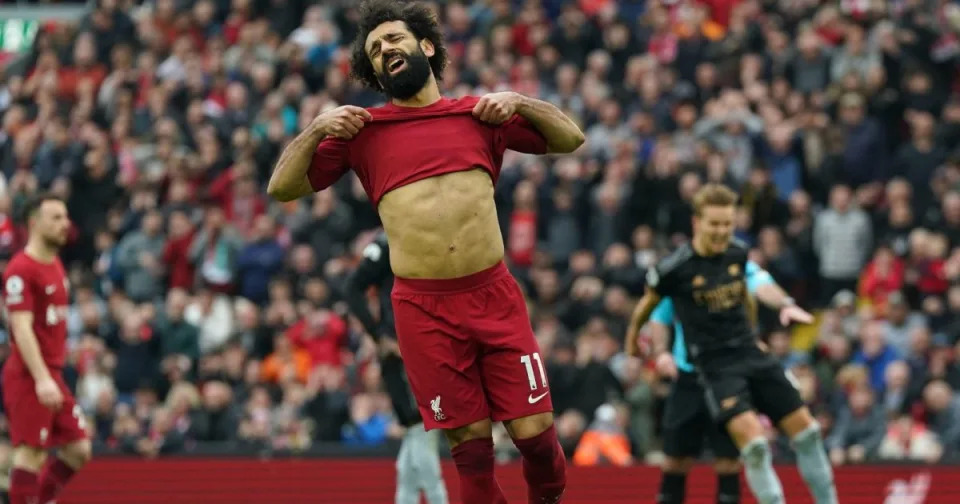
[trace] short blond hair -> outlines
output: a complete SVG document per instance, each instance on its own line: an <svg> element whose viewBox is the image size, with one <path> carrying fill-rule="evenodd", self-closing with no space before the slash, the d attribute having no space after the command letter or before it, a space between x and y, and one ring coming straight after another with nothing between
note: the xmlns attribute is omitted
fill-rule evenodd
<svg viewBox="0 0 960 504"><path fill-rule="evenodd" d="M727 207L736 205L739 198L736 192L721 184L713 183L704 185L694 196L693 201L694 214L701 217L703 210L707 207L714 206Z"/></svg>

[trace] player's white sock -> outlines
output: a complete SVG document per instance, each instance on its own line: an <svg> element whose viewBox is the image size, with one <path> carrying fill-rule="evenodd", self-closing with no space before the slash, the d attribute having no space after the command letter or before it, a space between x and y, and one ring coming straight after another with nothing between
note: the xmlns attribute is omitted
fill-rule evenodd
<svg viewBox="0 0 960 504"><path fill-rule="evenodd" d="M773 468L772 461L772 455L767 440L761 436L747 443L741 451L747 483L755 497L760 504L783 504L785 500L781 483Z"/></svg>
<svg viewBox="0 0 960 504"><path fill-rule="evenodd" d="M815 423L796 435L793 439L793 445L797 455L797 462L800 472L817 504L837 504L838 500L834 480L832 468L823 445L819 424Z"/></svg>

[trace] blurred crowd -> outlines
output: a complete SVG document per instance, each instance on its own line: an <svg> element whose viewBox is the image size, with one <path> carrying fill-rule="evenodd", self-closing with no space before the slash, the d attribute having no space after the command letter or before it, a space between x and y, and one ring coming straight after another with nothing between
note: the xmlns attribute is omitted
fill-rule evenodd
<svg viewBox="0 0 960 504"><path fill-rule="evenodd" d="M452 58L441 83L450 96L512 90L553 102L581 124L589 140L574 156L536 158L512 153L506 157L496 197L510 265L528 296L530 313L548 370L561 440L576 464L627 464L655 460L661 400L670 388L651 368L620 353L627 318L643 289L644 270L691 235L690 198L704 182L721 182L741 192L736 235L753 246L752 257L804 306L818 309L817 326L786 331L768 312L761 319L762 336L793 375L827 431L827 444L835 464L878 459L934 462L960 454L960 83L960 3L949 0L454 0L435 2ZM200 0L195 2L99 0L78 23L43 23L29 51L4 57L0 85L0 254L6 259L23 244L24 230L16 217L26 195L47 189L66 198L75 225L65 255L73 288L68 376L100 450L156 456L194 450L210 441L253 450L302 451L329 441L373 447L402 436L382 387L374 345L342 303L343 283L378 228L378 219L355 176L300 202L280 205L265 198L264 187L280 149L319 112L344 103L377 106L383 98L348 80L348 46L356 32L356 1ZM511 457L511 443L503 441L500 455Z"/></svg>

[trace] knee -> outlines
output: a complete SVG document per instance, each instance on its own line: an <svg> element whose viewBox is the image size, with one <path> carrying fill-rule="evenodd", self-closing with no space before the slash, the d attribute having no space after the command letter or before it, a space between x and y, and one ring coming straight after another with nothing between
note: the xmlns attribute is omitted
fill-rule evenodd
<svg viewBox="0 0 960 504"><path fill-rule="evenodd" d="M546 431L553 426L553 416L552 412L546 412L533 415L504 422L504 424L511 438L515 440L532 438Z"/></svg>
<svg viewBox="0 0 960 504"><path fill-rule="evenodd" d="M727 424L727 430L739 446L744 446L749 442L753 440L764 436L765 430L757 415L750 411L738 415L731 419Z"/></svg>
<svg viewBox="0 0 960 504"><path fill-rule="evenodd" d="M78 469L88 463L92 458L92 446L90 440L82 440L70 444L61 449L59 455L61 459L74 469Z"/></svg>
<svg viewBox="0 0 960 504"><path fill-rule="evenodd" d="M735 475L739 473L741 469L741 465L738 459L720 458L714 461L714 466L715 472L720 475Z"/></svg>
<svg viewBox="0 0 960 504"><path fill-rule="evenodd" d="M663 472L670 473L680 473L685 474L689 472L693 465L694 461L693 457L668 457L670 456L664 458L662 466Z"/></svg>
<svg viewBox="0 0 960 504"><path fill-rule="evenodd" d="M822 443L821 429L819 425L816 421L811 421L806 427L795 434L792 439L794 447L799 451L819 447Z"/></svg>
<svg viewBox="0 0 960 504"><path fill-rule="evenodd" d="M751 468L757 468L765 465L771 462L771 452L768 442L763 437L758 437L746 444L741 452L744 463Z"/></svg>
<svg viewBox="0 0 960 504"><path fill-rule="evenodd" d="M492 438L492 425L489 419L486 419L458 428L444 430L444 434L451 448L467 441L477 439Z"/></svg>
<svg viewBox="0 0 960 504"><path fill-rule="evenodd" d="M45 450L41 448L23 445L13 448L13 466L29 470L33 472L37 472L42 468L47 456Z"/></svg>

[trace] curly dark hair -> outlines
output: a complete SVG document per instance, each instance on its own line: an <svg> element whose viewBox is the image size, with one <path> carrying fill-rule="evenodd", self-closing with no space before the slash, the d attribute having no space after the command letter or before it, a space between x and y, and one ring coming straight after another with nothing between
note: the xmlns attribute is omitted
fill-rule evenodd
<svg viewBox="0 0 960 504"><path fill-rule="evenodd" d="M433 10L426 5L418 2L409 2L394 0L366 0L359 6L359 15L360 19L357 36L353 44L351 58L351 76L376 91L383 91L365 48L365 42L370 32L383 23L394 21L403 21L418 41L426 39L432 43L436 52L429 60L432 72L437 81L442 80L442 73L448 61L441 28Z"/></svg>

